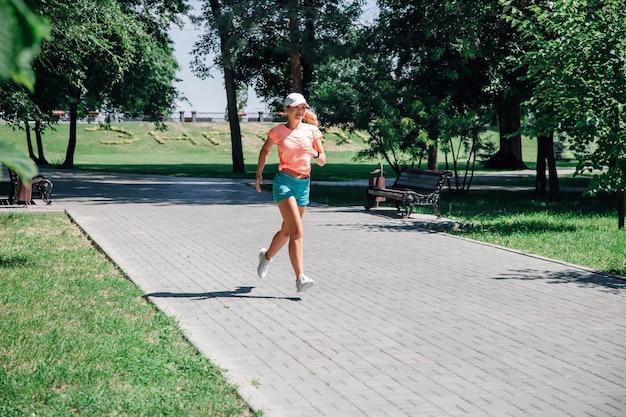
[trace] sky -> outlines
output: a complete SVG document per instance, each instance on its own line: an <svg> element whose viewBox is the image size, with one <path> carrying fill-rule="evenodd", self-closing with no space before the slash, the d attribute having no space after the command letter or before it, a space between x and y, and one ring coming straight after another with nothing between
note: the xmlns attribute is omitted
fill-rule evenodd
<svg viewBox="0 0 626 417"><path fill-rule="evenodd" d="M180 67L177 76L181 81L176 83L176 87L190 102L177 101L174 114L178 115L178 111L185 111L185 116L190 117L192 109L198 113L214 112L222 114L226 113L226 95L222 72L216 69L212 71L213 78L201 79L193 74L190 67L191 53L194 43L202 32L197 29L186 19L183 28L175 26L170 29L170 36L174 43L175 55ZM248 102L244 112L250 115L256 115L260 112L267 113L268 108L255 94L251 88L248 95ZM192 13L199 14L201 1L197 0L192 0L188 2L193 8ZM375 0L368 0L364 9L370 9L375 4Z"/></svg>
<svg viewBox="0 0 626 417"><path fill-rule="evenodd" d="M190 63L192 59L191 52L194 44L202 32L186 19L183 28L175 26L170 29L170 35L174 43L175 55L180 67L176 77L182 81L175 83L176 87L190 102L177 101L175 115L180 111L185 111L187 117L191 116L191 111L195 109L198 113L213 112L224 114L226 110L226 96L222 72L216 69L212 71L213 78L201 79L195 76L191 70ZM256 96L252 90L249 95L248 105L244 112L254 113L260 111L265 111L265 106ZM193 13L199 14L200 8L199 1L188 1L194 8Z"/></svg>

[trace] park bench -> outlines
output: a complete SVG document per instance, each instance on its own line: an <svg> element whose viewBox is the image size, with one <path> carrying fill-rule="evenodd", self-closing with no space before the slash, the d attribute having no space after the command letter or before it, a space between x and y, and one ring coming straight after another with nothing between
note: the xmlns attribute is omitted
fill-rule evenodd
<svg viewBox="0 0 626 417"><path fill-rule="evenodd" d="M365 209L368 210L375 205L376 197L383 197L387 199L394 200L398 211L402 205L404 211L404 218L409 217L413 211L413 207L417 205L431 205L437 217L441 218L440 209L440 194L446 179L453 174L449 171L439 171L423 170L407 167L403 167L393 185L389 188L374 186L369 186L366 190L366 204Z"/></svg>
<svg viewBox="0 0 626 417"><path fill-rule="evenodd" d="M10 205L22 203L25 204L34 204L31 197L32 193L37 193L46 204L51 204L51 199L50 198L53 185L51 181L42 175L38 175L30 181L30 188L22 183L18 175L13 170L8 170L10 179L10 189L8 199Z"/></svg>

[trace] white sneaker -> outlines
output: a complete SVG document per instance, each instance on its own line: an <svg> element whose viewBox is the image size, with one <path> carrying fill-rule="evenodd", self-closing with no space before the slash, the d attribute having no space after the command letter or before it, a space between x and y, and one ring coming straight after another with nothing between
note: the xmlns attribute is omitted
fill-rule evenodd
<svg viewBox="0 0 626 417"><path fill-rule="evenodd" d="M315 285L315 281L312 279L303 274L300 274L297 279L296 284L297 292L303 292Z"/></svg>
<svg viewBox="0 0 626 417"><path fill-rule="evenodd" d="M264 248L260 250L259 257L259 262L257 270L257 275L258 273L259 278L264 279L267 274L270 265L272 261L271 260L267 260L265 256L267 250L268 249Z"/></svg>

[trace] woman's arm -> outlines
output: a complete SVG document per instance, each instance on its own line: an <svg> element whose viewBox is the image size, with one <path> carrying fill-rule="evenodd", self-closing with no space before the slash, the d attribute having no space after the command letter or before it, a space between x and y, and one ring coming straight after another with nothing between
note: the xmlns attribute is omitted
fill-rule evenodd
<svg viewBox="0 0 626 417"><path fill-rule="evenodd" d="M319 138L313 142L313 149L319 153L320 154L313 154L314 159L317 165L320 166L324 166L326 162L326 157L322 143L322 138Z"/></svg>
<svg viewBox="0 0 626 417"><path fill-rule="evenodd" d="M270 153L270 151L274 144L268 137L260 151L258 159L256 174L255 185L257 192L261 192L260 186L262 182L263 176L262 177L263 171Z"/></svg>

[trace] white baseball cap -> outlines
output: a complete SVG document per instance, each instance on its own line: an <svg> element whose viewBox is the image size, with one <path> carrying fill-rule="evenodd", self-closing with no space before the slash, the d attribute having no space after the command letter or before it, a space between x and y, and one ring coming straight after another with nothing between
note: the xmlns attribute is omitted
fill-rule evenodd
<svg viewBox="0 0 626 417"><path fill-rule="evenodd" d="M306 101L306 100L302 94L294 92L288 95L285 100L285 107L295 107L301 104L305 104L308 109L309 107Z"/></svg>

